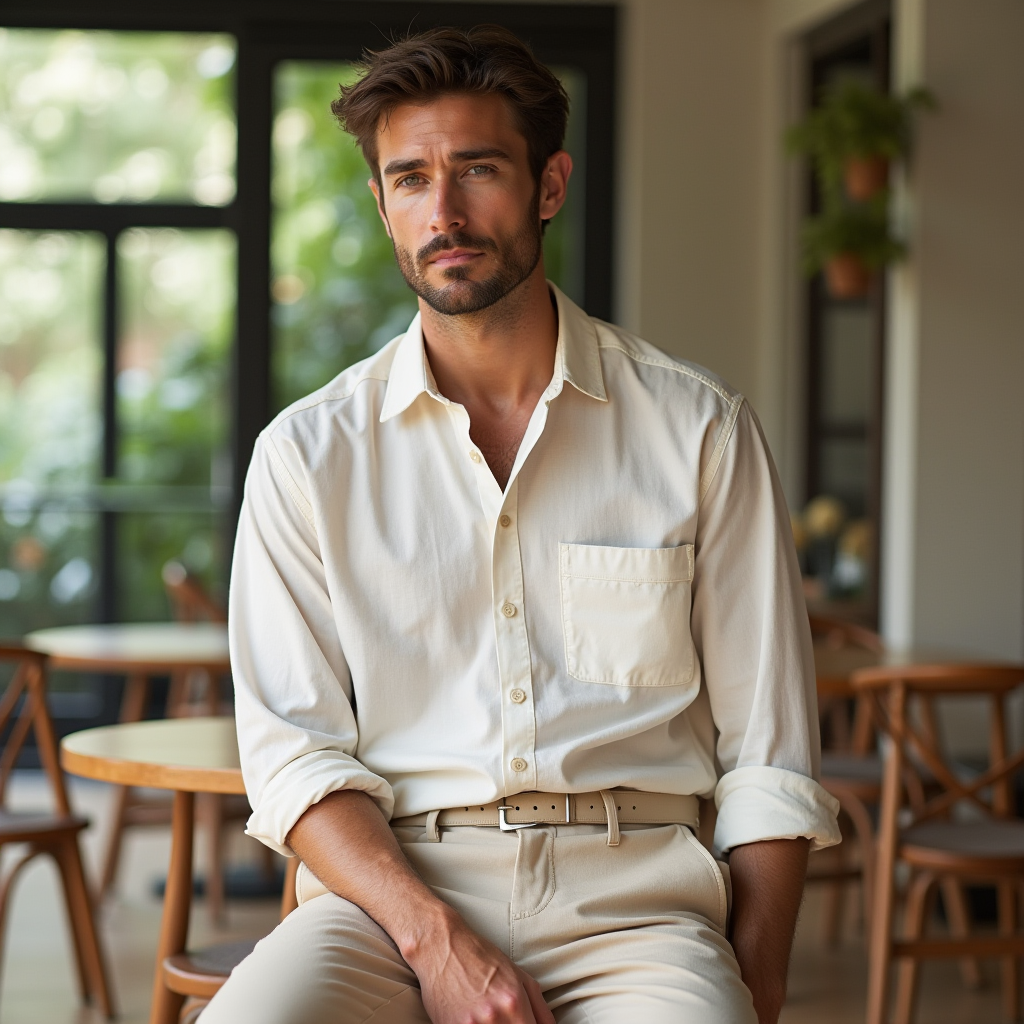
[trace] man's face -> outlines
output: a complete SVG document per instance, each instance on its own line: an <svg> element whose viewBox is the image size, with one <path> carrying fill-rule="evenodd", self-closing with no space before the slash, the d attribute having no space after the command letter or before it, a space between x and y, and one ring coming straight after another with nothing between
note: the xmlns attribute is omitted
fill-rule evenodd
<svg viewBox="0 0 1024 1024"><path fill-rule="evenodd" d="M505 100L494 95L448 94L424 104L404 104L393 110L377 142L381 181L370 180L383 221L393 241L398 264L408 284L430 307L445 315L469 314L495 304L531 275L541 258L541 219L551 217L563 203L571 162L564 152L551 157L539 185L530 170L526 139L518 132Z"/></svg>

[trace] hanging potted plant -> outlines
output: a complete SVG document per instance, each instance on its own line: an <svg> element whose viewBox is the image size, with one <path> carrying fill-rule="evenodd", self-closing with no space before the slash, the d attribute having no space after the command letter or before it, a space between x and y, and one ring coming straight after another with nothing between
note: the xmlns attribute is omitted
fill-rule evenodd
<svg viewBox="0 0 1024 1024"><path fill-rule="evenodd" d="M868 293L874 275L883 267L905 255L905 246L893 235L889 226L887 206L884 201L867 204L853 204L834 199L827 203L824 212L806 223L803 236L805 269L811 275L823 270L829 293L836 298L848 299L862 297Z"/></svg>
<svg viewBox="0 0 1024 1024"><path fill-rule="evenodd" d="M827 89L821 104L787 133L787 143L791 151L811 158L825 191L838 191L840 187L852 201L864 202L871 200L887 188L890 163L906 157L909 151L914 117L919 110L934 108L935 103L931 93L922 88L911 90L902 97L886 95L854 79L841 79Z"/></svg>

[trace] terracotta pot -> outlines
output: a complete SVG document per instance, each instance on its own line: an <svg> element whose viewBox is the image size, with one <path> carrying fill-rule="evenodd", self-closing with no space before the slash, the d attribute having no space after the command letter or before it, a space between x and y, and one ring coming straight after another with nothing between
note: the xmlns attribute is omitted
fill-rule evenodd
<svg viewBox="0 0 1024 1024"><path fill-rule="evenodd" d="M860 202L869 201L888 185L889 162L885 157L873 157L859 157L848 159L844 169L844 182L845 190L850 199Z"/></svg>
<svg viewBox="0 0 1024 1024"><path fill-rule="evenodd" d="M825 275L828 292L832 297L842 299L860 298L866 296L871 288L872 272L855 253L839 253L829 258L825 265Z"/></svg>

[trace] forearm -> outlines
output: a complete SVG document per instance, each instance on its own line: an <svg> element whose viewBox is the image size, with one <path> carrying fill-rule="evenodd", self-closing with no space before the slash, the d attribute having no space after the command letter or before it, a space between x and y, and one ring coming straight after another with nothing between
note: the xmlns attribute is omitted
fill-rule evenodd
<svg viewBox="0 0 1024 1024"><path fill-rule="evenodd" d="M762 841L734 848L730 856L733 898L731 940L744 980L752 994L759 1024L776 1024L785 999L787 973L792 943L803 890L809 846L807 839Z"/></svg>
<svg viewBox="0 0 1024 1024"><path fill-rule="evenodd" d="M330 794L305 812L288 835L288 844L321 882L330 890L360 907L388 932L406 959L411 962L428 933L450 926L454 912L433 893L409 864L384 817L372 799L361 791L343 791Z"/></svg>
<svg viewBox="0 0 1024 1024"><path fill-rule="evenodd" d="M373 800L360 791L341 791L329 795L304 813L288 835L288 844L326 887L360 907L392 937L402 955L419 979L425 1008L434 1024L461 1024L466 1021L488 1021L494 1024L555 1024L537 983L490 944L474 933L454 910L438 898L414 871Z"/></svg>

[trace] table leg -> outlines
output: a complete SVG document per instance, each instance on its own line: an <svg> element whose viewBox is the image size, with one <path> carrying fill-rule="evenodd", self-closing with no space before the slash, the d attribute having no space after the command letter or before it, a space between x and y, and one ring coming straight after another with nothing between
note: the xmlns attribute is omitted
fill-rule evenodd
<svg viewBox="0 0 1024 1024"><path fill-rule="evenodd" d="M112 888L119 864L126 818L132 801L131 788L124 786L115 787L114 810L103 859L99 891L101 897L106 897ZM148 679L144 674L134 673L127 677L120 710L120 722L136 722L142 719L148 694Z"/></svg>
<svg viewBox="0 0 1024 1024"><path fill-rule="evenodd" d="M194 793L175 792L172 813L172 848L165 893L160 935L156 959L150 1019L150 1024L176 1024L184 1001L185 997L169 990L164 983L163 962L166 957L183 952L186 946L192 895L192 862L194 823Z"/></svg>

